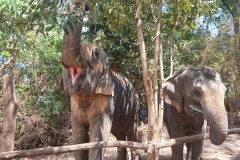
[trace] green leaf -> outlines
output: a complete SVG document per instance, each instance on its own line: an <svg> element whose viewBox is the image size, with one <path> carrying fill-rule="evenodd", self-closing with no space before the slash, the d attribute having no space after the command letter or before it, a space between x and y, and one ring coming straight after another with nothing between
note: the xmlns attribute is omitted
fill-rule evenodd
<svg viewBox="0 0 240 160"><path fill-rule="evenodd" d="M53 24L51 25L47 27L46 27L45 31L50 31L56 27L56 26L57 25Z"/></svg>
<svg viewBox="0 0 240 160"><path fill-rule="evenodd" d="M1 51L1 56L6 57L11 57L13 55L8 51L3 51L2 53Z"/></svg>
<svg viewBox="0 0 240 160"><path fill-rule="evenodd" d="M201 107L202 106L190 105L189 106L191 109L196 111L200 113L203 113L203 111Z"/></svg>
<svg viewBox="0 0 240 160"><path fill-rule="evenodd" d="M6 4L0 4L0 11L2 11L6 6Z"/></svg>

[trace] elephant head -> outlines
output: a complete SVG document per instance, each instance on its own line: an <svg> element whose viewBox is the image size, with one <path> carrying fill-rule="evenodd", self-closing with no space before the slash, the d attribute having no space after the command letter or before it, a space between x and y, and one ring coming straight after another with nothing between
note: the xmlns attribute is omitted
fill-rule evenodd
<svg viewBox="0 0 240 160"><path fill-rule="evenodd" d="M210 139L213 144L218 145L223 143L226 138L228 126L227 115L224 105L224 97L226 90L226 88L222 82L220 76L217 72L212 69L208 68L184 68L184 69L175 74L175 75L167 80L164 86L164 94L165 102L171 106L175 107L178 113L184 112L188 114L189 116L197 118L205 118L210 126ZM201 110L203 112L198 112L197 110Z"/></svg>
<svg viewBox="0 0 240 160"><path fill-rule="evenodd" d="M70 33L64 35L62 57L62 78L61 82L62 87L67 93L72 94L79 92L88 95L94 93L99 93L107 95L113 95L114 90L114 86L112 81L110 72L108 59L106 54L101 48L97 46L92 44L80 43L80 37L81 33L78 31L81 29L81 25L77 25L76 30Z"/></svg>

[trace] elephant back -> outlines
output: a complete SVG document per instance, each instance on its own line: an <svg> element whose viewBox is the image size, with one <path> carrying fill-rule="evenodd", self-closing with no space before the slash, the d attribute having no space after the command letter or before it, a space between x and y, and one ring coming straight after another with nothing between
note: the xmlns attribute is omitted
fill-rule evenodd
<svg viewBox="0 0 240 160"><path fill-rule="evenodd" d="M126 130L128 129L130 124L131 124L131 122L135 121L135 116L137 113L139 109L139 98L137 93L131 82L125 77L117 73L112 71L112 79L114 86L114 97L115 107L113 121L113 130L115 129L119 131L120 127L122 130ZM129 125L125 125L128 124L129 124Z"/></svg>

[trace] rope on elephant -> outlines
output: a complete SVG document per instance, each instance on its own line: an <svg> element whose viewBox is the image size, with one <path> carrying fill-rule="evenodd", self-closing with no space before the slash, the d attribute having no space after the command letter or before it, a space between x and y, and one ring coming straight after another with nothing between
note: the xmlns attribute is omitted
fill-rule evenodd
<svg viewBox="0 0 240 160"><path fill-rule="evenodd" d="M129 141L116 141L100 142L96 142L80 144L64 146L56 147L39 148L27 150L21 150L17 151L5 152L0 153L0 160L16 158L27 157L31 157L43 155L47 155L63 153L76 151L80 150L84 150L100 148L113 147L122 147L134 149L139 149L146 150L146 151L150 148L154 150L158 150L161 148L169 147L180 143L184 143L201 140L209 138L209 134L199 134L197 135L189 136L176 138L174 139L166 140L168 141L142 143ZM240 134L240 128L236 128L234 129L229 129L228 131L228 135L231 134Z"/></svg>

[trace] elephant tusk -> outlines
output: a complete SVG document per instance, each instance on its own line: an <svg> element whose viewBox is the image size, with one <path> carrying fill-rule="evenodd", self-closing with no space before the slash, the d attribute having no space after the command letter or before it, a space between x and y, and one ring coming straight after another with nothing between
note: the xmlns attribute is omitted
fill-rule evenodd
<svg viewBox="0 0 240 160"><path fill-rule="evenodd" d="M79 61L80 63L81 59L81 53L76 59L77 63Z"/></svg>

